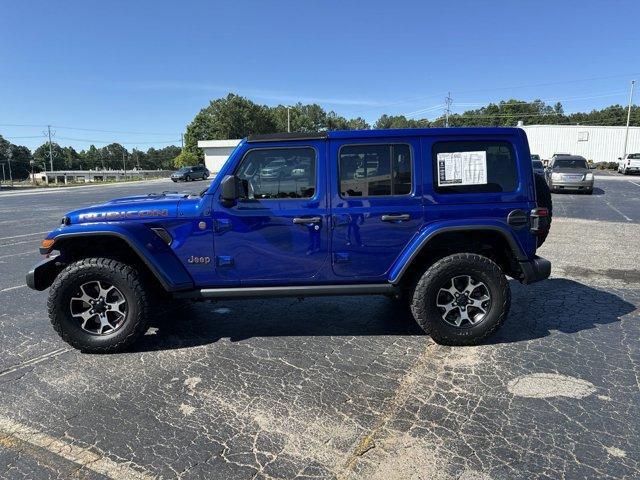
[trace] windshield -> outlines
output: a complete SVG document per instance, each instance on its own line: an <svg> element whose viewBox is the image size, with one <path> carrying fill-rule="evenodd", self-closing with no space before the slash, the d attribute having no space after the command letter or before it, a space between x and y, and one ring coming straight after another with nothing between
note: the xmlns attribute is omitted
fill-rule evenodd
<svg viewBox="0 0 640 480"><path fill-rule="evenodd" d="M627 157L630 159L640 159L640 153L634 153L636 154L631 154Z"/></svg>
<svg viewBox="0 0 640 480"><path fill-rule="evenodd" d="M535 160L532 162L534 170L535 169L543 169L543 166L542 161L538 160Z"/></svg>
<svg viewBox="0 0 640 480"><path fill-rule="evenodd" d="M531 157L531 158L533 161L537 161L540 160L540 156L536 154L532 154Z"/></svg>
<svg viewBox="0 0 640 480"><path fill-rule="evenodd" d="M553 168L578 168L587 169L587 165L586 160L577 158L572 159L570 158L564 158L562 159L557 159L554 164Z"/></svg>
<svg viewBox="0 0 640 480"><path fill-rule="evenodd" d="M190 171L190 168L188 167L183 167L178 170L178 173L184 173Z"/></svg>

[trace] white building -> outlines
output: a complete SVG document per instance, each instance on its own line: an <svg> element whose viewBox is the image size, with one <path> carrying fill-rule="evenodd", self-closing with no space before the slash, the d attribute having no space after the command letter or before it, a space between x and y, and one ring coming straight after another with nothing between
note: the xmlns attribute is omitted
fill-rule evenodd
<svg viewBox="0 0 640 480"><path fill-rule="evenodd" d="M233 139L231 140L210 140L198 141L198 147L203 149L205 158L205 164L208 170L214 175L218 173L231 153L239 143L241 139Z"/></svg>
<svg viewBox="0 0 640 480"><path fill-rule="evenodd" d="M568 153L581 156L594 162L614 162L623 155L625 134L626 127L610 126L538 125L519 125L527 134L531 153L540 155L541 159L549 159L555 153ZM640 153L640 127L630 127L626 153Z"/></svg>
<svg viewBox="0 0 640 480"><path fill-rule="evenodd" d="M538 154L543 159L550 159L554 153L568 153L582 156L594 162L615 162L623 153L626 126L548 125L517 125L527 133L531 154ZM212 140L198 141L198 146L204 150L205 160L205 165L213 174L217 174L229 155L238 144L240 139L231 140ZM630 127L627 148L627 153L640 153L640 127Z"/></svg>

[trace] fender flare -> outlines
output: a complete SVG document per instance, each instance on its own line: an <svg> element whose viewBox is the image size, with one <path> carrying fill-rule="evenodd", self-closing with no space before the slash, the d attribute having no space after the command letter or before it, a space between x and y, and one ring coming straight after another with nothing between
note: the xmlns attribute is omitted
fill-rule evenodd
<svg viewBox="0 0 640 480"><path fill-rule="evenodd" d="M412 264L415 259L431 240L442 234L452 232L462 232L485 231L497 232L506 240L512 251L515 257L519 261L524 261L529 260L517 241L507 228L497 224L455 225L439 225L431 225L420 232L401 254L394 264L390 272L389 278L389 282L393 284L397 284L401 281L404 274Z"/></svg>
<svg viewBox="0 0 640 480"><path fill-rule="evenodd" d="M47 252L41 249L41 253L46 254L53 250L58 250L59 242L66 239L86 237L114 237L124 241L133 252L144 264L167 292L173 292L194 289L194 284L192 278L170 248L156 235L143 225L138 225L137 232L131 232L120 226L112 224L108 226L101 226L99 230L84 231L81 227L73 231L67 231L57 234L53 234L47 237L56 240ZM138 239L139 234L143 234L142 242Z"/></svg>

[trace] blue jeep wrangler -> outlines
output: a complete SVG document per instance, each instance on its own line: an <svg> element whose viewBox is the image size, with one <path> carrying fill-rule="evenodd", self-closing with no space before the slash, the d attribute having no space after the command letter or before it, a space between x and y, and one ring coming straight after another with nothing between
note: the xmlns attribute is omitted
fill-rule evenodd
<svg viewBox="0 0 640 480"><path fill-rule="evenodd" d="M548 278L551 264L535 254L545 238L551 221L551 198L545 182L533 174L527 139L523 130L506 128L434 129L351 131L250 136L240 143L210 186L198 196L163 193L123 198L67 213L60 226L46 237L40 250L47 257L26 275L28 286L39 291L50 287L48 310L54 329L73 347L89 352L116 352L130 346L146 329L151 306L165 298L186 298L218 300L257 297L382 294L409 307L417 323L437 342L450 345L474 345L493 333L504 322L510 308L510 291L506 275L526 284Z"/></svg>

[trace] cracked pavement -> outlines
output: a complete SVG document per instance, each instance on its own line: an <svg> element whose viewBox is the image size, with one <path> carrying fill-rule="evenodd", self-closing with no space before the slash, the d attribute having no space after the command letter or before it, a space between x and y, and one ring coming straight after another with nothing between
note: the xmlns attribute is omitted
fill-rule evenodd
<svg viewBox="0 0 640 480"><path fill-rule="evenodd" d="M42 235L28 235L56 225L66 209L148 190L145 184L11 197L0 195L0 454L0 479L70 478L173 478L278 479L282 478L399 479L640 478L640 313L640 264L634 248L640 235L640 186L620 178L598 179L594 196L554 195L555 216L550 235L539 254L553 261L552 279L526 287L512 281L512 310L504 327L480 347L439 347L422 334L413 321L384 297L330 297L304 300L278 299L179 304L159 315L135 351L117 355L84 355L70 349L55 335L45 315L46 295L23 288L25 271L38 260L37 245Z"/></svg>

